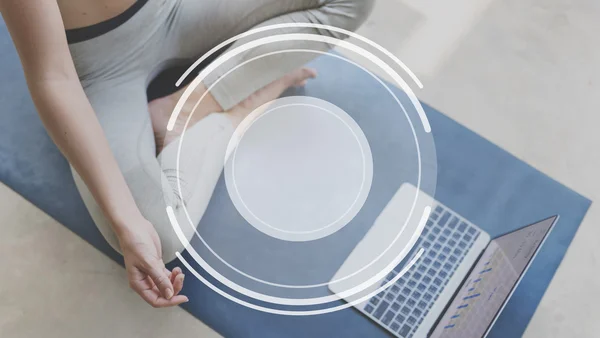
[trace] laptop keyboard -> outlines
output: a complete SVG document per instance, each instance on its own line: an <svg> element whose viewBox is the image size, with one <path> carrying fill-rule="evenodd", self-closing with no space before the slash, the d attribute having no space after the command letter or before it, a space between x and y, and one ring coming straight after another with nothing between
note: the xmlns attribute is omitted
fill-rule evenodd
<svg viewBox="0 0 600 338"><path fill-rule="evenodd" d="M432 212L413 250L415 254L423 247L424 252L417 262L394 284L370 299L367 305L363 307L363 312L399 337L406 338L411 338L472 246L480 233L479 229L471 226L458 218L455 214L446 208L438 205L434 207ZM382 285L394 278L404 266L400 265L387 275Z"/></svg>

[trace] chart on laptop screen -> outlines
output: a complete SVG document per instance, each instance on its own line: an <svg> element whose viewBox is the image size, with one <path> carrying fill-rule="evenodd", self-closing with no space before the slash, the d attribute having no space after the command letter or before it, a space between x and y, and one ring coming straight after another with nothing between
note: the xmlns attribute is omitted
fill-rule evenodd
<svg viewBox="0 0 600 338"><path fill-rule="evenodd" d="M554 222L553 217L500 237L492 241L484 252L476 265L431 335L432 338L442 337L447 338L478 338L483 336L530 261Z"/></svg>

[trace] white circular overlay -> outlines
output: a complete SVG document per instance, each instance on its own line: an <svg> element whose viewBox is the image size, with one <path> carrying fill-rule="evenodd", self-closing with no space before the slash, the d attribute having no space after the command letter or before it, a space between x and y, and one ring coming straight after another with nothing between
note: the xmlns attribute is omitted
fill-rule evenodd
<svg viewBox="0 0 600 338"><path fill-rule="evenodd" d="M335 233L353 219L360 210L366 200L370 190L373 176L373 161L368 141L357 123L345 112L334 104L314 97L294 96L276 99L256 109L237 129L229 145L225 162L225 180L228 192L235 207L245 220L261 232L278 239L289 241L307 241L319 239Z"/></svg>
<svg viewBox="0 0 600 338"><path fill-rule="evenodd" d="M370 99L379 84L389 95L377 96L377 108L368 119L380 118L386 121L373 133L373 125L359 115L357 119L374 145L384 139L387 146L372 153L364 133L355 121L340 108L328 102L311 97L286 97L269 102L251 113L236 130L228 146L225 158L224 175L227 192L238 212L252 227L241 227L238 222L221 221L219 232L212 227L203 228L201 236L183 204L183 212L204 247L191 246L182 231L173 208L168 204L167 213L179 240L187 247L188 256L222 286L218 286L197 272L181 254L176 254L193 275L214 291L235 302L256 310L285 315L315 315L337 311L365 301L378 292L396 282L422 254L422 249L391 280L387 274L405 258L418 237L429 211L415 208L419 194L403 205L409 216L396 218L385 227L393 231L361 258L353 271L340 270L340 278L331 279L351 250L359 248L354 239L359 240L363 227L372 225L379 208L390 199L400 182L413 182L417 188L434 195L437 167L431 129L423 108L410 88L393 67L399 67L407 72L421 89L421 84L400 60L377 44L357 34L326 25L295 23L262 27L233 37L204 55L183 75L178 84L202 61L227 44L259 32L283 28L314 28L339 32L357 39L392 61L389 65L379 57L352 43L322 35L306 34L287 34L273 35L245 43L225 53L203 70L184 92L169 121L167 129L171 130L184 103L198 84L217 67L239 53L266 44L294 41L319 41L351 51L371 62L393 79L395 84L405 91L399 95L362 66L336 55L331 56L357 66L373 78L372 85L361 87L365 98ZM178 191L182 193L179 165L181 146L190 118L188 118L179 145L176 161ZM226 74L258 58L265 57L267 53L237 65ZM416 118L422 122L422 128L414 128L412 121ZM208 245L207 240L219 247L219 255ZM348 86L352 88L353 78L348 78ZM337 285L333 295L329 285ZM368 207L361 210L369 196ZM339 102L350 111L353 107ZM407 112L402 101L409 103ZM304 50L287 50L284 52L299 52ZM373 159L377 165L374 176ZM338 303L341 297L347 303ZM422 148L425 157L422 163Z"/></svg>

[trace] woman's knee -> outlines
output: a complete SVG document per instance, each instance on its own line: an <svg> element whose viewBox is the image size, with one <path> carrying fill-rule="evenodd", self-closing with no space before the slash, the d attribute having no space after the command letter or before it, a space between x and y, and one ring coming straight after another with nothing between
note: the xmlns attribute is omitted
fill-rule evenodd
<svg viewBox="0 0 600 338"><path fill-rule="evenodd" d="M327 13L331 15L339 16L342 20L333 20L336 21L333 25L350 31L355 31L365 22L371 13L375 3L375 0L325 0L324 8Z"/></svg>
<svg viewBox="0 0 600 338"><path fill-rule="evenodd" d="M163 197L163 193L158 189L154 189L155 185L153 181L149 179L145 173L141 171L134 172L124 174L130 190L143 217L153 225L159 237L161 244L163 261L166 263L176 259L176 252L181 252L186 248L175 231L170 221L166 211L166 203ZM91 217L101 234L112 248L121 254L122 251L119 245L119 240L114 232L110 223L95 200L91 193L81 178L74 169L72 169L73 177L80 194L86 206ZM188 241L194 232L186 228L181 231Z"/></svg>
<svg viewBox="0 0 600 338"><path fill-rule="evenodd" d="M353 14L354 12L355 19L354 21L356 26L352 29L355 30L363 24L367 20L371 13L375 4L375 0L348 0L354 9Z"/></svg>
<svg viewBox="0 0 600 338"><path fill-rule="evenodd" d="M160 239L163 259L166 263L176 259L176 252L182 252L185 247L174 228L167 213L167 206L169 205L178 210L181 210L182 201L177 197L167 179L163 176L160 168L154 165L150 167L141 167L124 173L124 177L133 196L139 210L143 217L153 225ZM182 227L182 234L189 240L193 234L192 230L187 231Z"/></svg>
<svg viewBox="0 0 600 338"><path fill-rule="evenodd" d="M161 242L162 258L165 263L168 263L177 258L177 252L182 253L186 248L186 244L191 238L192 233L185 234L180 232L185 238L180 239L174 227L176 225L171 223L168 219L166 220L162 217L159 219L148 219L154 226Z"/></svg>
<svg viewBox="0 0 600 338"><path fill-rule="evenodd" d="M186 228L187 222L183 224L182 217L176 215L177 223L173 224L167 212L166 203L163 201L155 204L147 204L139 208L143 217L152 224L157 233L160 240L162 253L162 258L165 263L170 262L176 258L176 253L184 251L194 232L188 225Z"/></svg>

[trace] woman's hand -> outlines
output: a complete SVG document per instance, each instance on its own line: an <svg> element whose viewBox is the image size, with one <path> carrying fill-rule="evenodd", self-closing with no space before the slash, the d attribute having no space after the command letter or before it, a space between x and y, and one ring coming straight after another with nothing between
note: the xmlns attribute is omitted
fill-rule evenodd
<svg viewBox="0 0 600 338"><path fill-rule="evenodd" d="M130 287L144 299L148 303L155 308L175 306L189 301L187 297L179 294L183 286L184 276L180 268L176 268L171 271L167 270L162 259L162 254L160 240L153 226L147 220L143 220L133 227L129 227L127 232L119 236L120 244L124 258L128 278Z"/></svg>

